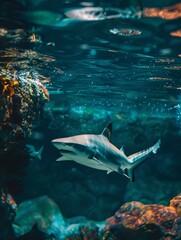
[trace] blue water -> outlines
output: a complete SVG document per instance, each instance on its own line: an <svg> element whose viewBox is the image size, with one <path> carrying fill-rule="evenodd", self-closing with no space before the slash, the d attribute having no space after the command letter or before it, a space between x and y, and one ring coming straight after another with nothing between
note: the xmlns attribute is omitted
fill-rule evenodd
<svg viewBox="0 0 181 240"><path fill-rule="evenodd" d="M180 1L171 1L156 3L144 1L139 5L139 1L125 3L117 1L110 3L103 1L43 1L36 2L29 1L17 1L17 3L1 3L0 41L1 53L0 61L2 66L38 75L50 93L50 101L45 104L41 121L33 129L31 137L27 139L27 144L32 144L37 151L43 144L44 148L41 161L34 159L31 163L25 175L23 189L15 195L18 202L45 194L55 200L66 217L72 217L82 215L95 220L102 220L112 215L123 202L137 200L146 203L159 203L168 204L170 198L178 194L181 188L180 179L180 164L181 90L181 56ZM160 151L136 170L136 182L133 186L126 178L115 173L108 175L106 173L85 167L72 162L66 162L56 163L56 159L59 155L58 151L51 145L51 139L85 133L92 133L99 134L109 121L113 121L113 142L117 147L125 146L126 153L130 154L148 147L161 138L162 142ZM168 6L173 6L171 10Z"/></svg>

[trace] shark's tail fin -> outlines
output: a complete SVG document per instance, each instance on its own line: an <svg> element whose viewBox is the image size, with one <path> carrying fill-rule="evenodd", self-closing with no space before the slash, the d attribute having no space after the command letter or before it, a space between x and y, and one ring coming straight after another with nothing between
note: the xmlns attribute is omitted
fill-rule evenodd
<svg viewBox="0 0 181 240"><path fill-rule="evenodd" d="M161 141L159 139L158 142L154 145L151 147L147 149L136 153L129 156L128 155L127 161L128 159L128 166L125 170L124 175L126 175L130 180L134 182L134 169L138 166L152 153L154 153L155 154L160 146Z"/></svg>

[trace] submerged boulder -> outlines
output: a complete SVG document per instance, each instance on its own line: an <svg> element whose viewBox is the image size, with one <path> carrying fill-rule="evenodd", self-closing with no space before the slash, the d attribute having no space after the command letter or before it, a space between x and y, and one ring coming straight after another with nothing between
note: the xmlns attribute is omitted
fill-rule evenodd
<svg viewBox="0 0 181 240"><path fill-rule="evenodd" d="M133 201L133 202L126 203L120 207L120 209L116 212L114 216L111 217L106 220L106 227L104 230L105 233L110 233L115 239L119 239L123 238L125 240L139 239L142 240L152 240L181 239L181 193L179 195L173 198L170 202L169 206L160 205L156 204L144 204L140 202Z"/></svg>
<svg viewBox="0 0 181 240"><path fill-rule="evenodd" d="M28 237L32 236L32 238L38 234L40 236L41 234L42 239L47 239L47 237L51 239L63 240L82 239L99 240L99 231L105 226L105 222L96 222L88 220L83 217L77 217L70 219L64 219L64 218L58 206L52 199L45 195L37 198L32 199L22 202L18 207L14 221L13 226L14 231L17 239L28 239Z"/></svg>
<svg viewBox="0 0 181 240"><path fill-rule="evenodd" d="M53 200L46 196L39 197L34 199L25 201L20 204L17 210L17 214L14 221L13 228L17 237L24 236L29 233L34 234L33 226L36 226L36 232L51 236L61 240L70 240L75 239L79 240L83 239L92 240L101 240L105 239L110 240L131 240L135 239L144 240L168 240L181 239L181 193L171 200L169 206L167 206L156 204L144 204L140 202L133 201L122 205L115 215L102 222L97 222L89 220L84 217L77 217L70 219L65 219L62 215L57 205Z"/></svg>
<svg viewBox="0 0 181 240"><path fill-rule="evenodd" d="M12 224L14 220L16 209L17 206L12 196L8 193L1 190L0 197L0 239L3 240L11 240L15 239L15 236L13 231Z"/></svg>
<svg viewBox="0 0 181 240"><path fill-rule="evenodd" d="M13 228L15 233L16 237L19 237L24 235L31 231L35 225L37 226L38 230L45 234L49 235L53 234L56 238L57 239L62 239L62 234L64 233L65 223L64 219L57 205L53 200L46 196L42 196L34 199L31 199L21 203L18 207L15 219L14 220Z"/></svg>

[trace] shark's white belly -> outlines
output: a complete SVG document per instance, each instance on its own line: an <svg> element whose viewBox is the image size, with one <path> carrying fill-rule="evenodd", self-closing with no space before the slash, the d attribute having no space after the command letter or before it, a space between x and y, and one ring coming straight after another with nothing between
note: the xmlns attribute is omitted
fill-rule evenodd
<svg viewBox="0 0 181 240"><path fill-rule="evenodd" d="M82 165L92 168L99 170L107 171L111 170L109 168L97 161L92 158L91 159L87 158L87 155L81 156L83 155L72 155L66 154L56 160L58 161L74 161Z"/></svg>
<svg viewBox="0 0 181 240"><path fill-rule="evenodd" d="M87 138L84 139L85 145L77 144L59 143L59 149L61 153L63 156L56 160L59 161L74 161L82 165L99 170L107 171L108 173L114 171L118 171L119 167L119 166L118 162L112 163L112 159L116 158L115 157L115 148L116 149L104 136L98 135L94 140L94 141ZM113 149L114 151L112 151L112 147Z"/></svg>

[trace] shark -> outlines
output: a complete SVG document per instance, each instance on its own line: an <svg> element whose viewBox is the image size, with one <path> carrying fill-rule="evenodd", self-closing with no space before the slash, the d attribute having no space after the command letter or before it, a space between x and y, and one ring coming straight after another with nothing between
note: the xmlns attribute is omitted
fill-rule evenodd
<svg viewBox="0 0 181 240"><path fill-rule="evenodd" d="M34 146L29 144L26 144L27 149L29 150L29 154L32 158L36 158L40 160L42 159L41 155L44 148L44 146L40 146L42 147L40 149L36 151Z"/></svg>
<svg viewBox="0 0 181 240"><path fill-rule="evenodd" d="M112 131L112 122L109 122L105 128L103 129L102 133L98 135L94 134L85 134L62 138L52 140L52 144L60 151L61 155L56 161L74 161L85 166L99 170L106 171L108 174L112 172L116 172L125 176L133 182L135 181L134 170L141 164L153 153L155 154L160 146L161 140L159 139L154 145L150 147L145 150L137 152L128 156L125 153L123 147L120 149L115 146L111 141Z"/></svg>

